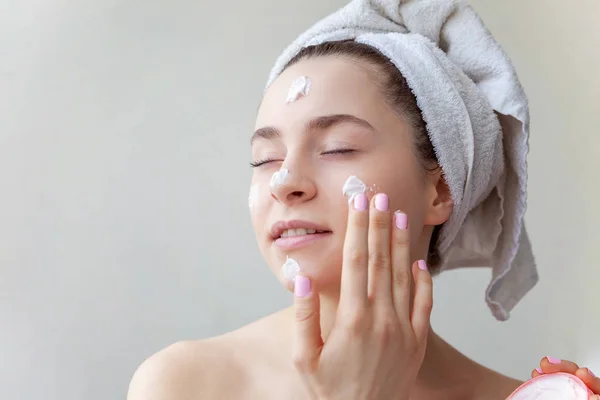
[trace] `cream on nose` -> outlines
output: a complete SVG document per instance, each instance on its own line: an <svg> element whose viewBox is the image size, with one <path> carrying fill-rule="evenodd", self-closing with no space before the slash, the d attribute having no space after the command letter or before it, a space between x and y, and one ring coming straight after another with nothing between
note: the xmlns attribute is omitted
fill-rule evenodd
<svg viewBox="0 0 600 400"><path fill-rule="evenodd" d="M270 186L272 190L276 189L277 187L285 184L289 174L288 170L284 168L283 168L273 173L273 174L270 181Z"/></svg>

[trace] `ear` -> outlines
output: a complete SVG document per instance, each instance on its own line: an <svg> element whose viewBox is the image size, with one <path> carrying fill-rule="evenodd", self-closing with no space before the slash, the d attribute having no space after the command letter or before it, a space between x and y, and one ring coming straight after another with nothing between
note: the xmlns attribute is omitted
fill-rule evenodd
<svg viewBox="0 0 600 400"><path fill-rule="evenodd" d="M453 210L454 205L449 188L443 175L443 171L440 167L435 173L428 173L427 179L428 191L428 206L425 214L424 225L439 225L445 223L449 218Z"/></svg>

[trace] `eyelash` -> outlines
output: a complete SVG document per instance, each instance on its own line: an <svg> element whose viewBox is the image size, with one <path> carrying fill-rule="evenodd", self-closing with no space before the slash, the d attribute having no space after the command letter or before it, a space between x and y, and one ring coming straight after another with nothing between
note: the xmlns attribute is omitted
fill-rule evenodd
<svg viewBox="0 0 600 400"><path fill-rule="evenodd" d="M333 150L326 152L322 153L322 155L339 154L346 154L351 153L355 151L354 149L335 149L337 150ZM276 160L272 158L266 158L268 159L259 160L251 162L250 165L253 168L255 168Z"/></svg>

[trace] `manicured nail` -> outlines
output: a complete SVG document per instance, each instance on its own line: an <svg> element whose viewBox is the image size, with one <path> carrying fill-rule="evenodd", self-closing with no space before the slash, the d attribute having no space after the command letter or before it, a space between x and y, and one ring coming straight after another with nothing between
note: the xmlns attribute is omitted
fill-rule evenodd
<svg viewBox="0 0 600 400"><path fill-rule="evenodd" d="M548 356L546 357L548 361L552 364L561 364L561 360L553 357Z"/></svg>
<svg viewBox="0 0 600 400"><path fill-rule="evenodd" d="M306 277L299 275L295 277L294 290L296 296L301 298L306 297L311 293L311 286L310 279Z"/></svg>
<svg viewBox="0 0 600 400"><path fill-rule="evenodd" d="M399 211L398 210L395 214L395 223L397 228L402 230L406 230L408 225L408 219L406 214Z"/></svg>
<svg viewBox="0 0 600 400"><path fill-rule="evenodd" d="M389 206L389 200L387 195L383 193L380 193L376 195L375 202L375 206L377 210L382 211L387 211Z"/></svg>
<svg viewBox="0 0 600 400"><path fill-rule="evenodd" d="M427 269L427 265L425 261L423 260L419 260L418 263L418 267L422 270L426 271Z"/></svg>
<svg viewBox="0 0 600 400"><path fill-rule="evenodd" d="M356 210L360 211L364 211L366 210L368 206L368 202L367 197L365 194L361 193L357 195L356 195L354 199L354 206Z"/></svg>
<svg viewBox="0 0 600 400"><path fill-rule="evenodd" d="M536 367L535 369L539 374L543 374L543 370L539 367Z"/></svg>
<svg viewBox="0 0 600 400"><path fill-rule="evenodd" d="M597 377L588 367L587 369L588 373L593 377L595 378Z"/></svg>

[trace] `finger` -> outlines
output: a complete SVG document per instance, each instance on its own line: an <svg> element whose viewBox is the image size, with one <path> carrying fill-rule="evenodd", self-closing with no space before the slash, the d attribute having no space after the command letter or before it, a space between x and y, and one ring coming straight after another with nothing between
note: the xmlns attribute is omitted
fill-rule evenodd
<svg viewBox="0 0 600 400"><path fill-rule="evenodd" d="M422 341L426 340L429 327L431 314L433 303L433 285L432 278L427 268L426 262L423 259L413 263L412 272L414 277L415 289L413 308L411 318L411 323L418 341Z"/></svg>
<svg viewBox="0 0 600 400"><path fill-rule="evenodd" d="M365 308L367 304L368 268L368 246L367 239L369 220L368 200L365 194L358 194L350 204L348 218L348 222L343 251L343 257L340 296L340 307L355 311Z"/></svg>
<svg viewBox="0 0 600 400"><path fill-rule="evenodd" d="M543 370L539 367L536 367L536 368L532 370L531 377L532 378L534 378L538 376L543 374Z"/></svg>
<svg viewBox="0 0 600 400"><path fill-rule="evenodd" d="M579 368L576 372L576 376L578 376L586 385L592 392L596 394L600 394L600 378L595 375L589 368Z"/></svg>
<svg viewBox="0 0 600 400"><path fill-rule="evenodd" d="M391 220L389 210L389 199L387 195L383 193L379 193L372 199L369 219L368 240L369 276L369 284L368 295L378 304L391 307L392 303L391 288L391 265L390 242L390 234Z"/></svg>
<svg viewBox="0 0 600 400"><path fill-rule="evenodd" d="M544 373L567 372L565 373L575 374L579 366L571 361L558 359L553 357L547 356L541 360L540 365L541 368Z"/></svg>
<svg viewBox="0 0 600 400"><path fill-rule="evenodd" d="M294 364L299 371L305 373L310 374L316 368L323 345L320 326L319 297L311 287L311 282L309 278L298 275L295 279L294 289L295 327L295 334L293 342L293 358Z"/></svg>
<svg viewBox="0 0 600 400"><path fill-rule="evenodd" d="M399 318L403 321L408 321L410 317L410 311L411 285L413 280L411 275L410 248L409 244L410 240L407 215L401 211L397 211L394 216L394 228L392 236L392 290L394 307Z"/></svg>

